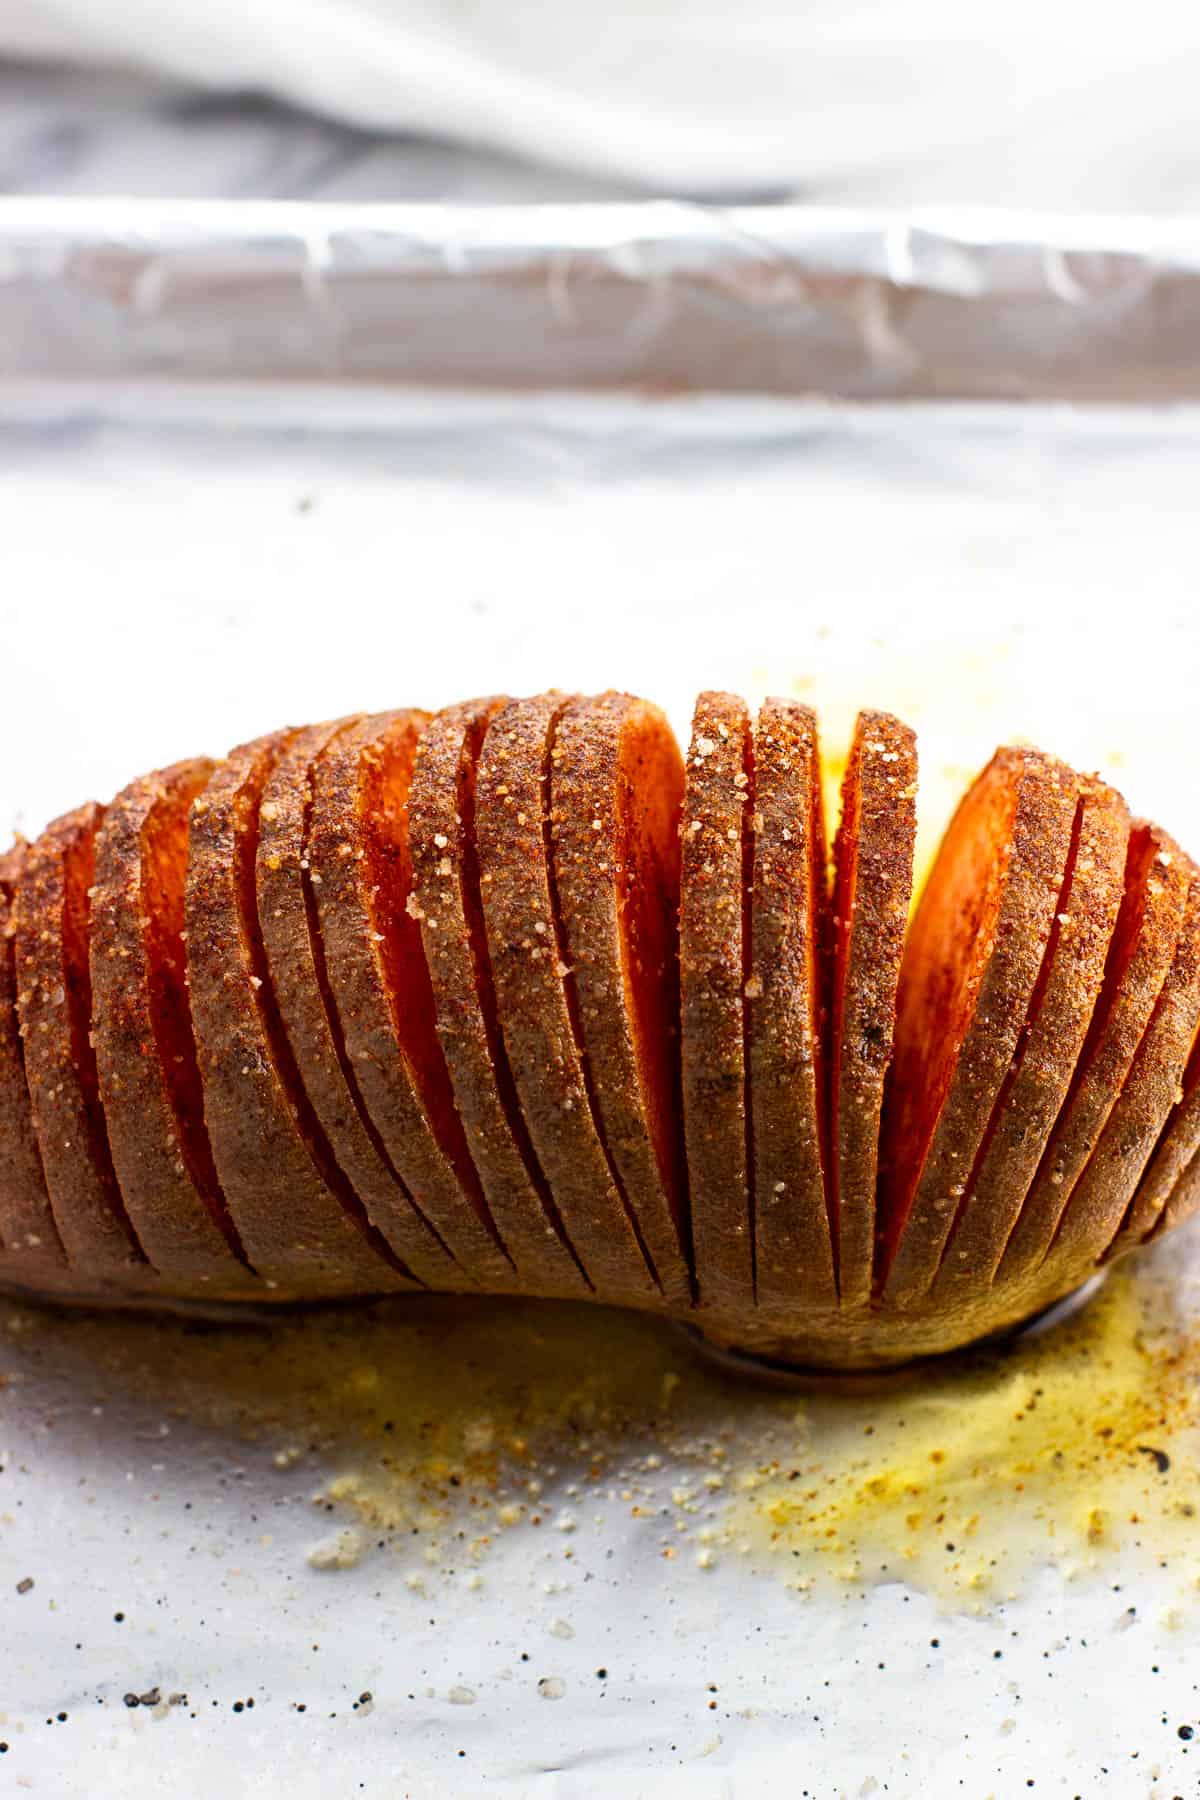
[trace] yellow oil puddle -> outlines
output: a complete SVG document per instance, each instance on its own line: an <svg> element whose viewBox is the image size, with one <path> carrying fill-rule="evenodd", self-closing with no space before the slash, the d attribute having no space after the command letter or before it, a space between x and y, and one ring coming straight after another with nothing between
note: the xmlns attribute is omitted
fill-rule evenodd
<svg viewBox="0 0 1200 1800"><path fill-rule="evenodd" d="M1173 1312L1169 1292L1159 1281L1121 1272L1076 1321L1007 1355L956 1365L874 1398L811 1399L797 1418L797 1441L790 1468L780 1459L751 1477L726 1522L727 1535L791 1571L796 1585L898 1578L955 1605L980 1604L1018 1591L1033 1570L1053 1561L1068 1579L1097 1569L1114 1553L1173 1561L1189 1581L1200 1571L1200 1446L1197 1441L1200 1347Z"/></svg>
<svg viewBox="0 0 1200 1800"><path fill-rule="evenodd" d="M348 1567L362 1545L394 1550L413 1586L429 1579L453 1546L456 1565L481 1566L507 1531L560 1532L565 1555L591 1531L648 1533L656 1552L685 1571L735 1568L804 1588L899 1579L956 1607L980 1608L1017 1590L1049 1561L1068 1577L1099 1570L1116 1555L1169 1560L1192 1590L1200 1568L1200 1329L1189 1327L1160 1255L1131 1275L1121 1272L1075 1322L1010 1352L956 1361L871 1392L780 1392L739 1383L703 1363L675 1329L656 1321L560 1303L427 1300L297 1316L242 1328L203 1328L173 1320L60 1315L14 1306L4 1315L0 1425L15 1407L54 1425L59 1445L70 1438L70 1415L105 1408L105 1449L121 1477L165 1423L233 1459L261 1458L262 1479L304 1483L313 1508L314 1566Z"/></svg>

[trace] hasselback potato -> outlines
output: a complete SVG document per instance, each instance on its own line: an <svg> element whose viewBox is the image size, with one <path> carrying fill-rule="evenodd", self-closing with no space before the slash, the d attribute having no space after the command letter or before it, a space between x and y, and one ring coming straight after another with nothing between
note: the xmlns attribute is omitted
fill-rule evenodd
<svg viewBox="0 0 1200 1800"><path fill-rule="evenodd" d="M435 1290L589 1298L687 1319L712 1341L807 1367L873 1367L949 1350L1031 1318L1109 1262L1182 1222L1200 1201L1200 873L1165 831L1131 818L1115 790L1032 749L1000 749L961 802L912 910L918 754L913 732L886 712L861 713L850 750L833 844L826 835L817 716L798 702L701 695L685 759L659 709L632 696L549 694L358 717L268 734L215 763L194 759L132 782L107 808L85 804L0 860L0 1286L23 1295L125 1305L299 1302Z"/></svg>

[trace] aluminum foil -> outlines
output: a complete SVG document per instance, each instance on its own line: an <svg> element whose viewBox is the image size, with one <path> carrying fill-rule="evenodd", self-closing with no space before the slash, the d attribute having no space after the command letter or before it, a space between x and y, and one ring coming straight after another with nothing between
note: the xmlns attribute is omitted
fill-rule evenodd
<svg viewBox="0 0 1200 1800"><path fill-rule="evenodd" d="M1191 222L932 212L909 217L787 207L712 208L674 202L493 207L8 200L0 204L0 372L10 379L83 377L166 380L317 380L472 387L691 390L857 398L974 397L1179 400L1199 393L1200 252Z"/></svg>
<svg viewBox="0 0 1200 1800"><path fill-rule="evenodd" d="M521 210L100 207L0 204L0 527L6 698L0 721L0 813L26 829L149 768L295 720L502 689L623 685L663 700L682 734L698 687L801 693L820 707L832 775L858 705L890 705L920 730L923 856L961 785L1001 738L1025 737L1105 773L1195 849L1200 843L1195 771L1197 463L1195 259L1184 227L635 207ZM1 1780L62 1800L190 1791L540 1796L1009 1795L1172 1796L1195 1788L1200 1484L1195 1236L1183 1234L1046 1340L874 1394L777 1394L715 1372L667 1327L560 1307L431 1302L227 1328L8 1309L0 1315Z"/></svg>

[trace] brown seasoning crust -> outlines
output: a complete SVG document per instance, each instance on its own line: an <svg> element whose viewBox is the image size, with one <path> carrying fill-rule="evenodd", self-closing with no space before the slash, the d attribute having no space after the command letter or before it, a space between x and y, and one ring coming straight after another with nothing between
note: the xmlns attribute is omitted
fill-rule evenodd
<svg viewBox="0 0 1200 1800"><path fill-rule="evenodd" d="M14 899L25 857L19 845L0 861L0 1170L0 1239L5 1273L17 1282L56 1284L67 1265L45 1182L41 1156L33 1121L17 1007Z"/></svg>
<svg viewBox="0 0 1200 1800"><path fill-rule="evenodd" d="M429 716L411 710L368 717L331 743L316 768L308 852L329 979L348 1057L374 1130L417 1207L455 1261L462 1284L496 1289L517 1286L517 1275L496 1233L462 1127L436 1030L434 1004L414 907L408 833L408 795L417 742Z"/></svg>
<svg viewBox="0 0 1200 1800"><path fill-rule="evenodd" d="M1177 1098L1131 1204L1130 1214L1113 1248L1118 1254L1172 1226L1191 1211L1189 1200L1192 1189L1200 1190L1200 1088L1200 1038L1195 1042ZM1135 1217L1142 1229L1137 1236L1130 1226Z"/></svg>
<svg viewBox="0 0 1200 1800"><path fill-rule="evenodd" d="M571 702L558 718L551 758L551 835L565 955L576 994L578 1022L604 1136L669 1305L686 1307L691 1301L686 1181L679 1130L679 987L678 983L679 825L684 770L676 741L660 709L625 694L612 693Z"/></svg>
<svg viewBox="0 0 1200 1800"><path fill-rule="evenodd" d="M298 733L277 761L263 793L256 871L258 912L272 985L301 1080L336 1160L361 1201L368 1217L407 1269L423 1284L447 1289L470 1284L419 1213L371 1123L346 1046L330 985L318 915L317 890L309 851L315 766L359 720L345 720Z"/></svg>
<svg viewBox="0 0 1200 1800"><path fill-rule="evenodd" d="M1124 800L1101 781L1086 781L1078 806L1062 897L1016 1057L997 1101L936 1280L936 1291L952 1306L954 1295L985 1287L995 1275L1054 1126L1068 1094L1102 986L1107 959L1122 900L1130 823Z"/></svg>
<svg viewBox="0 0 1200 1800"><path fill-rule="evenodd" d="M27 851L15 900L15 940L18 1007L33 1120L55 1221L73 1273L85 1287L101 1292L111 1283L116 1291L153 1289L156 1280L133 1234L112 1166L91 1041L91 992L88 953L89 914L96 838L104 809L88 804L54 822Z"/></svg>
<svg viewBox="0 0 1200 1800"><path fill-rule="evenodd" d="M932 1283L1000 1089L1015 1056L1059 906L1078 798L1079 780L1067 767L1032 750L1000 750L954 816L909 931L899 982L896 1054L884 1108L881 1260L877 1279L889 1305L903 1307L920 1299Z"/></svg>
<svg viewBox="0 0 1200 1800"><path fill-rule="evenodd" d="M338 1167L302 1086L273 995L257 917L255 872L261 793L294 733L281 731L233 751L192 805L186 906L189 982L210 1141L225 1196L251 1265L281 1296L317 1297L402 1290L412 1284L367 1219L359 1201Z"/></svg>
<svg viewBox="0 0 1200 1800"><path fill-rule="evenodd" d="M599 1297L650 1306L662 1292L596 1110L575 993L562 942L550 824L550 769L556 722L567 703L566 696L552 694L510 702L491 719L478 764L475 822L487 943L506 1050L530 1138L574 1248Z"/></svg>
<svg viewBox="0 0 1200 1800"><path fill-rule="evenodd" d="M204 759L179 764L129 784L108 809L97 838L89 933L93 1036L99 1085L115 1172L127 1214L149 1263L171 1284L185 1291L197 1284L213 1297L261 1296L261 1285L248 1266L219 1183L203 1117L203 1096L187 992L185 943L182 939L190 805L207 784L214 765Z"/></svg>
<svg viewBox="0 0 1200 1800"><path fill-rule="evenodd" d="M697 699L686 766L681 825L680 968L682 1101L691 1210L693 1254L699 1304L724 1316L747 1316L755 1305L753 1204L746 1096L746 981L748 977L750 871L748 837L753 809L753 741L747 704L732 694L705 692Z"/></svg>
<svg viewBox="0 0 1200 1800"><path fill-rule="evenodd" d="M590 1288L572 1249L530 1141L509 1065L497 1014L495 987L487 950L474 823L477 760L489 722L506 701L493 696L452 706L434 716L419 740L410 790L410 822L414 906L431 983L439 1038L470 1149L492 1216L518 1273L524 1291L563 1296L584 1295Z"/></svg>
<svg viewBox="0 0 1200 1800"><path fill-rule="evenodd" d="M827 853L816 717L811 708L792 701L767 699L759 712L754 736L753 793L747 804L748 849L751 860L751 952L743 992L746 1007L757 1306L762 1313L785 1318L799 1306L834 1306L837 1296L826 1180L825 1101L822 1006L822 953L828 929Z"/></svg>
<svg viewBox="0 0 1200 1800"><path fill-rule="evenodd" d="M830 963L829 1070L830 1213L836 1236L839 1298L844 1309L865 1307L871 1298L881 1115L885 1081L893 1056L898 982L912 893L916 822L917 752L913 730L888 713L866 710L858 716L842 786L840 823L835 844Z"/></svg>
<svg viewBox="0 0 1200 1800"><path fill-rule="evenodd" d="M1182 1097L1184 1077L1200 1019L1200 873L1179 853L1190 875L1187 902L1172 965L1160 991L1154 1012L1100 1137L1064 1211L1048 1261L1059 1268L1070 1269L1136 1244L1153 1228L1156 1216L1147 1196L1132 1197L1173 1107Z"/></svg>
<svg viewBox="0 0 1200 1800"><path fill-rule="evenodd" d="M1016 1286L1043 1279L1042 1269L1076 1185L1082 1177L1127 1078L1175 954L1187 898L1189 867L1174 841L1154 825L1138 821L1129 835L1123 900L1110 945L1104 980L1069 1092L1005 1250L996 1281Z"/></svg>

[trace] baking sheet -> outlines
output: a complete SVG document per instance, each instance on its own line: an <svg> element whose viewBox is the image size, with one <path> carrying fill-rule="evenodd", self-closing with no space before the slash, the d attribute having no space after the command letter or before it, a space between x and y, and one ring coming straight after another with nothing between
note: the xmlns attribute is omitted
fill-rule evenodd
<svg viewBox="0 0 1200 1800"><path fill-rule="evenodd" d="M712 215L659 207L493 216L481 264L476 217L372 218L370 280L310 248L362 236L306 216L111 215L42 209L0 213L0 519L4 550L3 822L26 828L147 768L282 722L502 688L621 684L665 701L681 733L698 686L799 693L817 702L834 762L860 704L891 706L920 729L925 846L961 784L1001 738L1024 736L1105 773L1192 846L1200 843L1192 725L1200 655L1195 603L1197 411L1185 403L1197 348L1182 239L1113 224L1089 239L1111 279L1062 283L1071 251L1050 221L944 227L937 257L895 253L930 240L913 221L763 220L786 244L790 297L775 309L763 259ZM1193 1235L1171 1242L1049 1345L869 1400L769 1395L726 1384L662 1326L570 1309L438 1302L229 1330L4 1311L0 1352L0 1591L5 1607L0 1779L57 1798L175 1791L552 1795L723 1795L1184 1794L1195 1788L1197 1578ZM955 316L960 327L928 332L897 390L896 322ZM581 266L627 310L587 312Z"/></svg>

